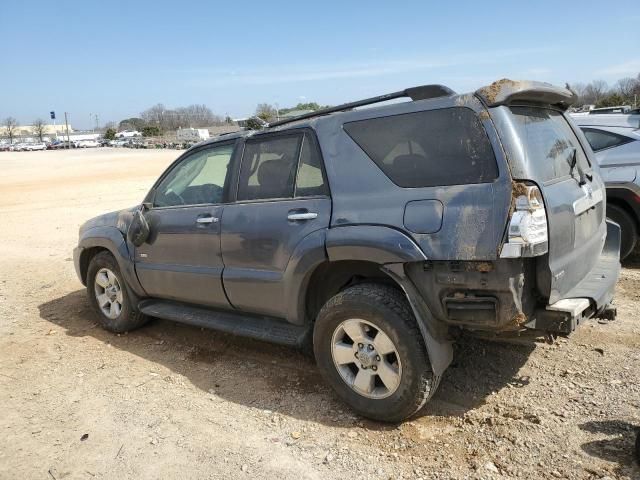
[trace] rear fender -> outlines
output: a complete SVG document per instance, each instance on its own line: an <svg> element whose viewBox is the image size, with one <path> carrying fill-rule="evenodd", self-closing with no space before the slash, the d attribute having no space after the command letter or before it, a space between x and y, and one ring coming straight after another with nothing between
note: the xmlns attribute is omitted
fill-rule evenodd
<svg viewBox="0 0 640 480"><path fill-rule="evenodd" d="M380 264L395 263L401 263L428 260L424 254L412 239L397 230L383 226L364 225L360 226L345 226L332 228L327 231L326 244L327 253L330 261L351 260L359 260L373 262Z"/></svg>
<svg viewBox="0 0 640 480"><path fill-rule="evenodd" d="M413 283L405 273L404 265L400 263L384 265L381 269L388 275L395 280L398 285L402 288L410 304L423 337L431 365L432 370L435 377L441 377L444 372L451 362L453 358L453 343L448 334L448 329L446 325L436 320L430 312Z"/></svg>

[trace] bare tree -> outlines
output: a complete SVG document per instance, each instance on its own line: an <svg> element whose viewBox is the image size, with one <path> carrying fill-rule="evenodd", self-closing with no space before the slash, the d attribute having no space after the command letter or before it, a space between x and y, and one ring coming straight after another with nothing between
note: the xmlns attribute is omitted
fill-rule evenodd
<svg viewBox="0 0 640 480"><path fill-rule="evenodd" d="M16 133L17 125L17 120L12 117L8 117L4 120L3 125L4 125L6 130L6 134L9 139L11 144L13 143L13 139Z"/></svg>
<svg viewBox="0 0 640 480"><path fill-rule="evenodd" d="M584 96L585 90L586 87L584 83L578 82L569 85L572 91L573 91L577 94L578 98L578 102L581 102Z"/></svg>
<svg viewBox="0 0 640 480"><path fill-rule="evenodd" d="M631 99L638 87L639 81L633 78L626 77L628 78L623 78L617 81L616 85L616 89L619 94L626 99Z"/></svg>
<svg viewBox="0 0 640 480"><path fill-rule="evenodd" d="M584 94L585 98L590 103L597 104L603 96L607 93L608 87L606 82L602 80L595 80L586 85Z"/></svg>
<svg viewBox="0 0 640 480"><path fill-rule="evenodd" d="M100 130L104 132L105 131L109 129L117 130L117 127L116 123L112 121L109 121L104 124L104 125Z"/></svg>
<svg viewBox="0 0 640 480"><path fill-rule="evenodd" d="M275 107L270 104L266 103L261 103L257 105L255 115L258 117L268 122L275 120L277 116L277 111Z"/></svg>
<svg viewBox="0 0 640 480"><path fill-rule="evenodd" d="M184 107L180 107L173 109L168 109L162 104L158 104L141 113L141 118L146 122L147 126L157 126L160 130L164 131L187 127L207 127L218 123L222 123L222 119L218 116L214 115L210 108L203 104L194 104Z"/></svg>
<svg viewBox="0 0 640 480"><path fill-rule="evenodd" d="M46 125L44 121L39 118L33 121L33 129L35 133L38 137L41 143L43 140L43 136L45 133L46 129Z"/></svg>

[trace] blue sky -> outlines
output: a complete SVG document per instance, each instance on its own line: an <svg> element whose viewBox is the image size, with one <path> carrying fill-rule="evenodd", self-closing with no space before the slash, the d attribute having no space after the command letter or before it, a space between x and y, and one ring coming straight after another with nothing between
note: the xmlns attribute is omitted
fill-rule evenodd
<svg viewBox="0 0 640 480"><path fill-rule="evenodd" d="M303 101L333 104L427 83L443 83L462 93L504 77L542 80L560 84L601 79L613 84L618 78L640 74L640 9L637 1L584 2L560 1L516 2L341 1L327 0L313 2L264 0L259 2L169 1L102 1L4 1L0 8L0 119L12 115L25 124L38 117L47 118L49 110L69 111L74 127L89 127L91 113L99 115L101 123L134 115L159 101L169 108L203 102L217 114L238 117L252 113L257 103L266 102L287 106Z"/></svg>

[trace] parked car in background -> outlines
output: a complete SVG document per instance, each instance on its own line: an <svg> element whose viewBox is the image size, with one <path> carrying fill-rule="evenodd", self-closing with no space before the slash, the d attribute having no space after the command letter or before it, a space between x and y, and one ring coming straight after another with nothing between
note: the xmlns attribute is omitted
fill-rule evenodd
<svg viewBox="0 0 640 480"><path fill-rule="evenodd" d="M599 168L583 135L565 112L576 97L569 90L542 83L503 80L462 96L441 85L427 85L322 110L275 123L260 131L233 133L200 143L183 154L160 176L140 205L94 218L81 226L73 263L103 328L119 333L140 327L152 316L313 350L320 372L340 397L362 416L396 422L417 413L433 395L453 356L452 339L462 329L496 335L567 335L590 318L616 318L611 303L619 273L619 226L605 219L606 196ZM403 97L411 101L355 109Z"/></svg>
<svg viewBox="0 0 640 480"><path fill-rule="evenodd" d="M26 143L24 147L25 152L26 151L35 151L46 150L46 144L42 142L39 142L35 143Z"/></svg>
<svg viewBox="0 0 640 480"><path fill-rule="evenodd" d="M46 146L48 150L53 150L69 148L75 148L75 146L73 142L61 141L56 141L52 142Z"/></svg>
<svg viewBox="0 0 640 480"><path fill-rule="evenodd" d="M13 151L25 151L26 149L27 144L23 142L18 142L20 143L15 143L10 146L10 150Z"/></svg>
<svg viewBox="0 0 640 480"><path fill-rule="evenodd" d="M640 232L640 115L610 114L592 115L575 117L574 121L579 125L595 154L596 159L600 165L601 173L606 185L607 201L607 216L621 226L621 241L620 256L623 260L634 250L638 243L638 236Z"/></svg>
<svg viewBox="0 0 640 480"><path fill-rule="evenodd" d="M83 140L78 140L74 142L73 142L75 147L78 148L92 148L99 147L100 145L97 140L93 139L81 139Z"/></svg>
<svg viewBox="0 0 640 480"><path fill-rule="evenodd" d="M125 138L142 137L142 133L138 131L134 130L125 130L115 134L116 139L117 138Z"/></svg>
<svg viewBox="0 0 640 480"><path fill-rule="evenodd" d="M8 143L0 143L0 151L10 151L10 149L11 145Z"/></svg>
<svg viewBox="0 0 640 480"><path fill-rule="evenodd" d="M594 108L588 111L589 115L615 114L624 114L629 113L632 109L632 107L627 105L621 105L619 106L608 107Z"/></svg>

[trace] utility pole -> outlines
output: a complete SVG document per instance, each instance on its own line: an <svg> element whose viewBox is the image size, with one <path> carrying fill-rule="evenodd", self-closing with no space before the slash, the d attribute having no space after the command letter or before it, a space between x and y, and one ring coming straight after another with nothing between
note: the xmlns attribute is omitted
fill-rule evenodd
<svg viewBox="0 0 640 480"><path fill-rule="evenodd" d="M66 112L64 113L65 117L65 123L67 139L67 145L64 147L69 148L70 148L70 138L69 134L68 117L68 113Z"/></svg>

